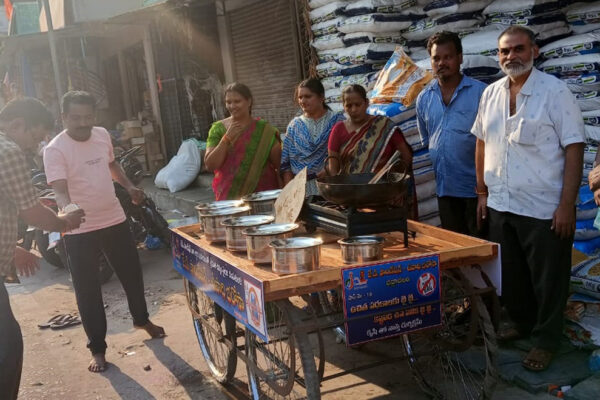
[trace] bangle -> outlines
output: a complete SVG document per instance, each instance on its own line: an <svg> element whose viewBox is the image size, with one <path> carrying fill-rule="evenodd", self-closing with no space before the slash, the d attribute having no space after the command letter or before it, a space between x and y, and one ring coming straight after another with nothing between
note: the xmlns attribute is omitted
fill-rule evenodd
<svg viewBox="0 0 600 400"><path fill-rule="evenodd" d="M488 191L487 190L481 191L476 190L475 193L478 195L488 195Z"/></svg>

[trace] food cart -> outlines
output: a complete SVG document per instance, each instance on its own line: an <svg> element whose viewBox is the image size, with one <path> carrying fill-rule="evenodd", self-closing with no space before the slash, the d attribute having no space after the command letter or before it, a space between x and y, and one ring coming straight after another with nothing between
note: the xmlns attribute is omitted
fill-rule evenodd
<svg viewBox="0 0 600 400"><path fill-rule="evenodd" d="M184 278L185 291L202 353L214 377L223 384L234 376L238 360L243 360L247 370L249 391L252 398L320 398L320 382L351 373L356 369L325 376L324 330L334 328L343 333L347 346L358 347L369 341L387 339L404 347L406 359L416 381L427 394L434 398L465 399L483 399L491 397L495 382L496 343L494 326L497 322L499 306L494 287L482 265L499 257L497 244L412 221L407 219L408 238L397 232L384 233L385 243L383 260L355 265L343 265L337 240L341 237L317 229L309 235L322 237L320 268L314 271L284 275L274 273L269 265L259 266L249 261L244 253L229 253L224 245L211 243L203 236L199 224L173 229L173 251L174 267ZM360 365L356 370L400 360L388 358L371 365ZM478 358L476 369L466 361L474 355Z"/></svg>

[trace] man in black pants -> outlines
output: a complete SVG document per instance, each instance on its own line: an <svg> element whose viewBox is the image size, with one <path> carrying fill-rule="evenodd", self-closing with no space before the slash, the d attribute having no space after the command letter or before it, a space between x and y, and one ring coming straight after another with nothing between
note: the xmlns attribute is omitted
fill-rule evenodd
<svg viewBox="0 0 600 400"><path fill-rule="evenodd" d="M144 200L144 193L129 181L119 163L115 160L110 136L106 129L93 126L95 119L95 99L87 92L67 92L62 99L63 124L67 128L49 143L44 152L44 162L47 179L54 189L59 207L63 210L82 208L86 211L86 220L81 227L65 236L65 244L78 306L83 326L88 337L88 345L93 357L88 369L93 372L103 372L106 368L105 352L107 347L105 339L107 329L99 276L99 253L104 253L124 288L135 328L145 329L152 338L164 337L164 330L150 322L145 301L143 278L137 250L123 210L115 194L113 179L126 188L135 204Z"/></svg>
<svg viewBox="0 0 600 400"><path fill-rule="evenodd" d="M0 112L0 189L0 264L0 399L12 400L17 398L19 389L23 357L23 342L20 328L12 312L7 291L4 285L4 278L15 267L21 275L28 276L34 273L37 268L37 257L15 245L17 241L18 220L19 216L28 224L52 231L62 232L79 227L83 214L82 210L60 217L39 203L35 190L31 183L29 168L26 159L26 152L34 152L38 144L54 126L53 116L42 103L34 99L26 98L9 102Z"/></svg>
<svg viewBox="0 0 600 400"><path fill-rule="evenodd" d="M502 298L516 329L502 332L500 336L506 339L528 335L534 346L521 363L528 370L539 371L547 368L560 343L569 284L571 254L575 227L575 202L581 180L585 137L582 115L574 97L563 82L534 68L533 63L538 54L534 33L526 28L514 25L501 33L498 40L500 66L507 76L489 86L482 95L478 115L472 131L477 138L476 161L479 220L489 217L490 240L500 242L502 259Z"/></svg>
<svg viewBox="0 0 600 400"><path fill-rule="evenodd" d="M444 31L435 34L429 38L427 46L430 56L432 69L436 79L419 94L416 104L418 128L422 140L428 147L435 174L440 219L442 228L475 236L482 236L482 231L478 230L476 219L477 196L475 192L475 148L476 138L469 133L476 117L480 98L485 88L485 84L461 74L460 67L462 63L462 47L460 38L456 33Z"/></svg>

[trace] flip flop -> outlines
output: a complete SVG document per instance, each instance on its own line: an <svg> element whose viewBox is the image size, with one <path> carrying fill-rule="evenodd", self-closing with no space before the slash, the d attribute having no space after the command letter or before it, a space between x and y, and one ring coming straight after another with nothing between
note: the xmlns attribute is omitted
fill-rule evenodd
<svg viewBox="0 0 600 400"><path fill-rule="evenodd" d="M38 324L38 328L42 329L46 329L51 327L52 324L63 318L69 314L59 314L50 318L47 322L42 324Z"/></svg>
<svg viewBox="0 0 600 400"><path fill-rule="evenodd" d="M50 325L50 329L55 330L63 329L72 326L81 324L81 319L80 321L79 317L67 314L64 318L57 321Z"/></svg>
<svg viewBox="0 0 600 400"><path fill-rule="evenodd" d="M526 369L531 371L538 372L546 370L549 366L553 356L552 352L544 349L533 347L529 352L522 362L522 366Z"/></svg>

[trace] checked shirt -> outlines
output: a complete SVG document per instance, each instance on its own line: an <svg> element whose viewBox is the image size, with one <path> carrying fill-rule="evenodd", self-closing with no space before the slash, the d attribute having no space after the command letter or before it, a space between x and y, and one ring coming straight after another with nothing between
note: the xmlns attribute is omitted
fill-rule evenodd
<svg viewBox="0 0 600 400"><path fill-rule="evenodd" d="M17 241L17 227L19 211L31 208L36 205L38 201L35 189L32 185L28 164L24 152L9 138L0 132L0 276L6 275L14 262L15 248Z"/></svg>

